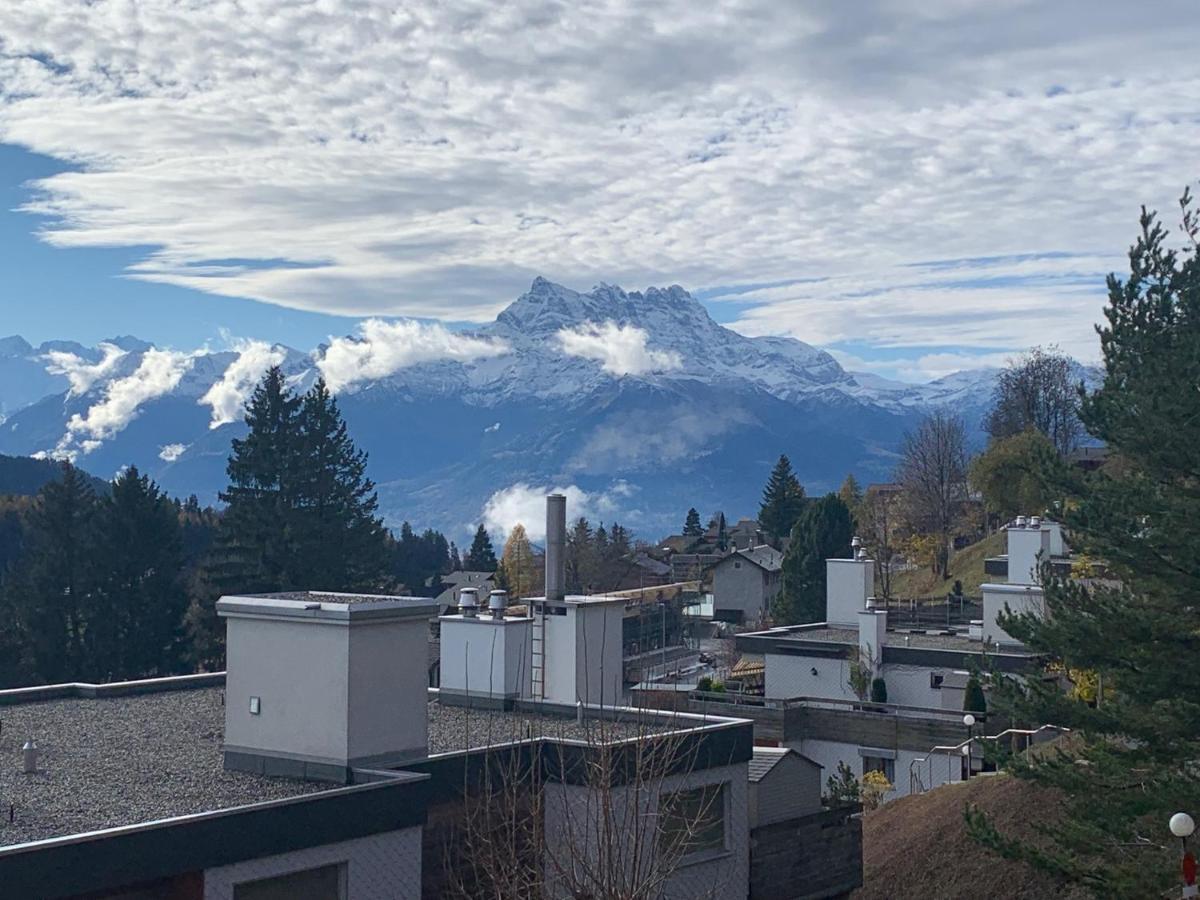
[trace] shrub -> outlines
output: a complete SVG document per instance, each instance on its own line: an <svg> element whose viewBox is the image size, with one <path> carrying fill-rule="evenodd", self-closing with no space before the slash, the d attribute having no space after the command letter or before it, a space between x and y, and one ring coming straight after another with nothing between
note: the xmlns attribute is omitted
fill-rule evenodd
<svg viewBox="0 0 1200 900"><path fill-rule="evenodd" d="M861 786L861 799L864 809L869 810L877 809L886 793L893 791L894 787L882 771L874 770L864 774Z"/></svg>
<svg viewBox="0 0 1200 900"><path fill-rule="evenodd" d="M886 681L881 677L876 677L871 681L870 698L873 703L886 703L888 699Z"/></svg>
<svg viewBox="0 0 1200 900"><path fill-rule="evenodd" d="M704 692L708 692L713 690L713 679L709 676L702 676L697 683L697 690Z"/></svg>
<svg viewBox="0 0 1200 900"><path fill-rule="evenodd" d="M973 675L968 680L965 690L963 707L964 711L979 713L987 713L987 702L981 685L977 677Z"/></svg>
<svg viewBox="0 0 1200 900"><path fill-rule="evenodd" d="M858 779L844 761L839 761L836 774L827 777L825 802L830 806L837 806L850 803L857 803L860 799L860 785Z"/></svg>

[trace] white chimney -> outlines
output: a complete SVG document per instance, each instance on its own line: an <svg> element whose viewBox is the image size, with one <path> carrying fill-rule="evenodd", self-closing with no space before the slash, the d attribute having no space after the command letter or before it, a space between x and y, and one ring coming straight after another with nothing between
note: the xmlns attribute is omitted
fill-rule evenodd
<svg viewBox="0 0 1200 900"><path fill-rule="evenodd" d="M1039 557L1047 558L1050 554L1050 532L1039 527L1009 528L1006 533L1007 547L1007 581L1011 584L1037 584L1040 580L1038 575ZM1024 518L1019 516L1018 522Z"/></svg>
<svg viewBox="0 0 1200 900"><path fill-rule="evenodd" d="M873 663L873 675L878 675L882 672L883 650L886 640L887 609L876 609L872 607L864 609L857 614L859 654L864 664L870 659Z"/></svg>
<svg viewBox="0 0 1200 900"><path fill-rule="evenodd" d="M489 612L493 619L504 619L507 606L507 592L502 590L492 590L489 595Z"/></svg>
<svg viewBox="0 0 1200 900"><path fill-rule="evenodd" d="M301 778L348 782L351 768L394 766L427 757L428 621L437 611L432 599L311 592L292 592L276 594L221 597L216 610L227 622L224 765L226 769Z"/></svg>
<svg viewBox="0 0 1200 900"><path fill-rule="evenodd" d="M464 617L476 617L478 610L478 592L477 588L471 587L463 587L460 591L460 595L458 607L460 615Z"/></svg>
<svg viewBox="0 0 1200 900"><path fill-rule="evenodd" d="M827 573L827 601L826 618L827 624L855 627L857 622L857 613L866 608L867 599L874 594L874 562L866 557L865 551L860 548L858 556L854 559L826 559Z"/></svg>

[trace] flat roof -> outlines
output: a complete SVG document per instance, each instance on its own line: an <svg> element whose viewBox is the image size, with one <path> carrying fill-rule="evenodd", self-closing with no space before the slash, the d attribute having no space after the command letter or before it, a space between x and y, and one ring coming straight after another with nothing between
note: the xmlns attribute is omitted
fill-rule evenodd
<svg viewBox="0 0 1200 900"><path fill-rule="evenodd" d="M92 699L67 698L0 706L0 847L15 844L286 798L330 789L331 785L224 771L221 750L224 726L223 689L208 687ZM38 773L26 776L22 770L22 745L32 737L39 748Z"/></svg>
<svg viewBox="0 0 1200 900"><path fill-rule="evenodd" d="M223 766L224 703L222 686L179 688L177 678L137 683L141 692L118 696L37 698L0 705L0 847L342 789L341 785L226 771ZM649 711L649 719L586 720L580 725L573 716L544 712L484 710L443 704L428 700L428 745L430 754L455 752L533 738L589 742L623 740L667 729L671 723ZM39 749L37 774L25 775L22 770L22 746L31 737ZM681 727L700 727L701 722L688 722ZM8 822L11 803L14 821Z"/></svg>
<svg viewBox="0 0 1200 900"><path fill-rule="evenodd" d="M824 645L857 646L860 634L856 628L820 624L778 628L765 631L737 635L738 642L749 642L745 649L766 653L772 652L770 648L753 647L753 642L765 640L780 646L795 646L797 651L802 651L805 645L811 645L814 650L822 650ZM940 633L938 629L898 629L886 631L883 643L885 648L900 650L906 648L913 649L947 651L963 654L983 654L986 649L982 641L971 638L964 632ZM1033 653L1019 646L1006 646L998 652L1011 656L1034 657Z"/></svg>

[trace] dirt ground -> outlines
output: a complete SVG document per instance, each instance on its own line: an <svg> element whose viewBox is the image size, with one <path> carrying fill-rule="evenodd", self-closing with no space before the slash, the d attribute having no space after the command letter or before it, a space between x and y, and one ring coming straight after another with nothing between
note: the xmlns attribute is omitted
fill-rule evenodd
<svg viewBox="0 0 1200 900"><path fill-rule="evenodd" d="M902 798L864 815L864 887L853 894L854 900L958 900L963 897L1002 900L1021 898L1065 898L1083 900L1091 895L1062 889L1052 878L1019 862L1006 860L974 842L966 833L962 807L969 801L987 813L1003 833L1032 838L1035 834L1029 823L1034 820L1051 821L1056 805L1048 792L1007 775L974 778L966 784L949 785L924 794Z"/></svg>

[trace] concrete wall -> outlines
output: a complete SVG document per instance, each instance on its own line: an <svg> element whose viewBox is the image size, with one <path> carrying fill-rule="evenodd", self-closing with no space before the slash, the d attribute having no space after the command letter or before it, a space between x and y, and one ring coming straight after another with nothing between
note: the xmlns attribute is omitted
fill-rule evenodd
<svg viewBox="0 0 1200 900"><path fill-rule="evenodd" d="M1014 613L1031 612L1039 616L1044 615L1045 609L1044 596L1041 587L1014 584L988 584L980 586L983 597L983 641L1001 645L1020 646L1018 642L998 625L997 618L1005 609L1006 605Z"/></svg>
<svg viewBox="0 0 1200 900"><path fill-rule="evenodd" d="M793 754L787 754L758 782L749 783L750 802L749 806L751 827L755 828L807 815L820 809L823 785L822 768Z"/></svg>
<svg viewBox="0 0 1200 900"><path fill-rule="evenodd" d="M347 704L347 759L366 761L378 759L391 765L402 760L423 758L427 751L427 704L424 686L427 680L428 628L425 620L353 624L347 629L350 653Z"/></svg>
<svg viewBox="0 0 1200 900"><path fill-rule="evenodd" d="M862 821L853 808L818 811L805 816L754 829L751 833L750 900L815 900L819 898L843 897L862 884Z"/></svg>
<svg viewBox="0 0 1200 900"><path fill-rule="evenodd" d="M338 863L347 865L347 900L421 900L421 827L413 827L372 836L263 858L207 870L204 877L204 900L233 900L235 884Z"/></svg>
<svg viewBox="0 0 1200 900"><path fill-rule="evenodd" d="M228 628L225 734L225 744L257 751L278 752L324 762L334 762L347 760L347 700L350 675L348 629L342 624L295 620L241 618ZM249 713L250 697L260 697L260 714Z"/></svg>
<svg viewBox="0 0 1200 900"><path fill-rule="evenodd" d="M1040 563L1049 557L1051 546L1051 534L1048 528L1019 527L1014 525L1008 527L1006 534L1008 557L1008 566L1007 581L1011 584L1036 584L1040 582L1037 569Z"/></svg>
<svg viewBox="0 0 1200 900"><path fill-rule="evenodd" d="M837 700L858 700L849 686L849 662L846 658L810 657L775 654L765 654L765 697L776 699L803 697ZM885 663L881 671L888 689L888 702L897 705L945 709L961 709L962 687L956 687L952 675L958 670L942 667L910 666ZM942 675L952 682L948 693L946 688L938 689L931 687L931 674Z"/></svg>
<svg viewBox="0 0 1200 900"><path fill-rule="evenodd" d="M620 705L623 700L623 602L588 604L568 607L568 619L575 619L575 694L567 702L573 703L580 699L586 704Z"/></svg>
<svg viewBox="0 0 1200 900"><path fill-rule="evenodd" d="M769 611L770 605L780 588L779 572L768 573L752 562L736 554L725 560L715 568L713 576L713 596L714 612L740 612L743 622L759 622Z"/></svg>
<svg viewBox="0 0 1200 900"><path fill-rule="evenodd" d="M867 598L874 594L874 560L838 559L826 559L827 580L826 621L830 624L857 627L857 613L865 608Z"/></svg>
<svg viewBox="0 0 1200 900"><path fill-rule="evenodd" d="M487 615L471 618L454 615L441 617L441 689L448 693L465 693L502 699L511 699L530 696L532 618L496 620Z"/></svg>
<svg viewBox="0 0 1200 900"><path fill-rule="evenodd" d="M675 791L709 785L724 784L726 847L724 851L702 854L682 860L666 883L661 894L664 900L691 900L698 896L738 898L746 896L749 877L748 767L741 763L660 779L657 797L643 784L640 793L635 785L621 789L610 800L615 812L603 817L596 813L598 799L593 789L585 786L553 785L548 788L545 812L545 826L548 851L563 861L584 853L594 853L596 834L617 831L634 841L639 833L649 840L653 840L654 824L643 824L639 829L632 824L636 816L644 823L652 823L657 809L658 797ZM553 882L551 865L547 870L550 885L547 895L553 898L565 897L564 884ZM649 860L654 850L645 847L641 858Z"/></svg>

